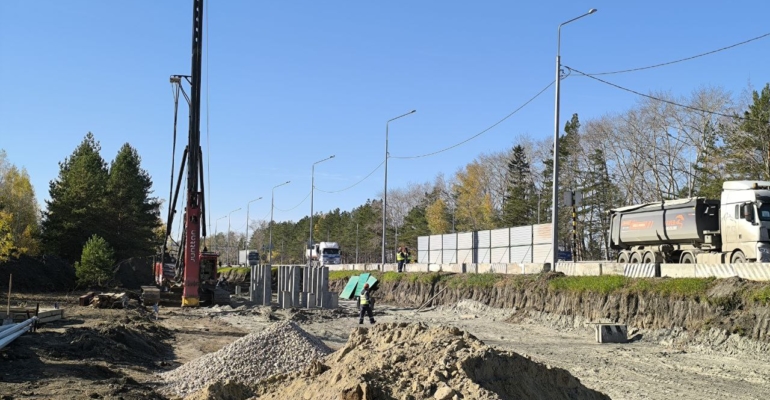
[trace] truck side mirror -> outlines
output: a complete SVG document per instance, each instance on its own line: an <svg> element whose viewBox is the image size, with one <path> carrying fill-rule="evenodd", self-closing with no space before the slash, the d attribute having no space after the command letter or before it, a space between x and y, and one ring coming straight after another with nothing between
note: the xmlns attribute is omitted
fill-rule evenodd
<svg viewBox="0 0 770 400"><path fill-rule="evenodd" d="M743 208L742 212L745 220L749 222L754 222L754 214L753 205L751 204L743 204Z"/></svg>

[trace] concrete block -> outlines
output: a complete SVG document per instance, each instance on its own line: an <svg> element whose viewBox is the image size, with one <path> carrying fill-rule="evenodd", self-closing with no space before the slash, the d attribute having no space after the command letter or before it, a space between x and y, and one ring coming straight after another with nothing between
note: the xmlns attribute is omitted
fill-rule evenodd
<svg viewBox="0 0 770 400"><path fill-rule="evenodd" d="M561 272L569 276L597 276L601 275L601 263L576 262L559 262L557 264L556 271Z"/></svg>
<svg viewBox="0 0 770 400"><path fill-rule="evenodd" d="M660 277L681 278L692 278L696 277L695 264L660 264Z"/></svg>
<svg viewBox="0 0 770 400"><path fill-rule="evenodd" d="M441 270L441 264L428 264L428 271L433 272L440 272Z"/></svg>
<svg viewBox="0 0 770 400"><path fill-rule="evenodd" d="M344 264L339 264L335 265L330 265L329 267L331 271L341 271L346 270L346 265Z"/></svg>
<svg viewBox="0 0 770 400"><path fill-rule="evenodd" d="M307 306L307 296L308 292L298 292L298 301L295 305L295 307L300 308L306 308Z"/></svg>
<svg viewBox="0 0 770 400"><path fill-rule="evenodd" d="M745 264L732 264L734 270L740 278L756 281L770 281L770 264L766 263L747 263Z"/></svg>
<svg viewBox="0 0 770 400"><path fill-rule="evenodd" d="M546 264L542 263L524 263L520 265L524 274L538 274L544 272L546 272L545 267Z"/></svg>
<svg viewBox="0 0 770 400"><path fill-rule="evenodd" d="M261 304L269 306L272 302L272 270L270 265L262 266L262 288L261 295L263 296Z"/></svg>
<svg viewBox="0 0 770 400"><path fill-rule="evenodd" d="M736 272L733 267L733 264L693 264L695 267L695 276L699 278L715 277L718 278L727 278L731 277L738 276Z"/></svg>
<svg viewBox="0 0 770 400"><path fill-rule="evenodd" d="M332 296L331 295L331 299L330 304L328 308L335 309L339 307L338 305L339 297L339 293L334 292L330 292Z"/></svg>
<svg viewBox="0 0 770 400"><path fill-rule="evenodd" d="M520 263L511 263L507 265L505 274L518 275L523 273L523 271L522 264Z"/></svg>
<svg viewBox="0 0 770 400"><path fill-rule="evenodd" d="M354 270L359 271L365 271L366 269L366 264L353 264L353 266Z"/></svg>
<svg viewBox="0 0 770 400"><path fill-rule="evenodd" d="M464 265L464 272L467 273L477 273L477 264L475 263L467 263L465 264Z"/></svg>
<svg viewBox="0 0 770 400"><path fill-rule="evenodd" d="M477 273L487 273L492 272L492 264L488 263L478 263L477 266Z"/></svg>
<svg viewBox="0 0 770 400"><path fill-rule="evenodd" d="M315 303L316 298L315 293L306 293L306 297L305 304L308 309L317 307L316 306L316 301Z"/></svg>
<svg viewBox="0 0 770 400"><path fill-rule="evenodd" d="M493 263L490 268L490 272L494 273L505 274L507 273L507 269L508 265L507 263Z"/></svg>
<svg viewBox="0 0 770 400"><path fill-rule="evenodd" d="M429 264L414 264L410 263L405 265L405 268L407 272L428 272L429 270Z"/></svg>
<svg viewBox="0 0 770 400"><path fill-rule="evenodd" d="M398 264L396 263L386 263L388 264L384 264L382 270L384 272L397 272L398 268Z"/></svg>
<svg viewBox="0 0 770 400"><path fill-rule="evenodd" d="M464 264L442 264L441 267L441 271L443 272L460 273L464 273Z"/></svg>
<svg viewBox="0 0 770 400"><path fill-rule="evenodd" d="M292 307L291 300L291 293L287 291L281 291L283 292L279 292L279 307L283 309L291 308Z"/></svg>
<svg viewBox="0 0 770 400"><path fill-rule="evenodd" d="M595 326L596 337L597 343L625 343L628 341L627 334L627 325L613 324L597 323Z"/></svg>
<svg viewBox="0 0 770 400"><path fill-rule="evenodd" d="M610 262L601 263L601 275L625 275L625 271L624 266L625 264Z"/></svg>
<svg viewBox="0 0 770 400"><path fill-rule="evenodd" d="M632 278L644 278L659 277L660 273L659 264L651 263L649 264L624 264L624 276Z"/></svg>

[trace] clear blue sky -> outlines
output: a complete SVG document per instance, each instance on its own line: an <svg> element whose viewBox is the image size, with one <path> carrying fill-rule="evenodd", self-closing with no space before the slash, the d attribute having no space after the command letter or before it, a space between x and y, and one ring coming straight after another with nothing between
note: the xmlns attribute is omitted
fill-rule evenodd
<svg viewBox="0 0 770 400"><path fill-rule="evenodd" d="M385 121L415 108L417 113L390 124L390 148L392 157L430 153L469 138L511 112L553 80L557 25L596 7L599 11L562 29L562 63L590 73L638 67L695 55L770 32L770 2L758 1L588 1L234 1L208 0L207 7L204 84L208 81L210 145L206 143L206 102L204 96L202 130L204 156L210 159L209 215L213 221L240 207L244 209L232 214L232 230L245 230L247 201L263 196L262 200L251 204L251 219L269 218L272 187L291 179L291 183L275 190L275 221L297 220L309 214L311 164L333 154L337 158L316 166L316 188L328 191L343 189L361 180L384 160ZM48 182L58 176L58 163L68 156L90 130L102 144L102 156L109 161L125 141L137 148L154 181L156 196L168 198L174 109L168 75L190 73L191 0L140 1L54 0L4 0L0 2L0 144L13 164L27 168L41 205L48 196ZM751 83L760 88L768 81L769 37L724 52L662 68L605 77L609 81L644 92L660 90L683 96L702 86L720 86L738 95ZM553 136L553 89L549 90L513 117L471 142L429 158L389 161L389 189L431 180L439 173L449 176L481 154L510 148L519 134L541 139ZM575 75L562 82L562 124L575 111L584 120L629 109L638 99L633 95ZM349 210L379 195L383 188L383 168L350 190L334 194L315 191L314 211ZM180 125L181 141L186 142L186 123ZM226 218L217 226L220 232L227 228Z"/></svg>

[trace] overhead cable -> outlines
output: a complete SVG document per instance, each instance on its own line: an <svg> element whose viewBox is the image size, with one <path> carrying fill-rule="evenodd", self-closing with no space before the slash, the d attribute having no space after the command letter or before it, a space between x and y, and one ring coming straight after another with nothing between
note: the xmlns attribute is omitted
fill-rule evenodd
<svg viewBox="0 0 770 400"><path fill-rule="evenodd" d="M516 109L492 125L471 137L444 149L425 154L413 156L395 156L389 157L395 159L414 159L426 157L438 154L450 150L466 143L478 137L494 128L515 114L533 101L549 88L552 86L555 81L552 81L540 91Z"/></svg>
<svg viewBox="0 0 770 400"><path fill-rule="evenodd" d="M327 191L317 188L314 189L324 193L328 193L330 194L342 192L350 189L356 186L362 182L367 179L375 172L384 164L384 160L373 170L370 173L360 180L352 185L347 187L346 188L334 191Z"/></svg>
<svg viewBox="0 0 770 400"><path fill-rule="evenodd" d="M292 211L298 207L307 200L308 197L310 197L310 191L305 198L299 203L295 206L291 208L285 210L275 207L274 208L279 211L284 212Z"/></svg>
<svg viewBox="0 0 770 400"><path fill-rule="evenodd" d="M570 67L564 65L564 67L582 75L618 89L643 97L680 107L709 114L749 121L762 122L751 118L742 117L736 114L732 115L703 109L678 103L672 101L649 95L612 83Z"/></svg>
<svg viewBox="0 0 770 400"><path fill-rule="evenodd" d="M591 76L616 74L632 72L655 68L675 64L681 62L687 61L726 50L758 40L770 36L770 32L738 43L696 55L672 61L648 66L616 71L593 73L588 73L585 75L593 75Z"/></svg>

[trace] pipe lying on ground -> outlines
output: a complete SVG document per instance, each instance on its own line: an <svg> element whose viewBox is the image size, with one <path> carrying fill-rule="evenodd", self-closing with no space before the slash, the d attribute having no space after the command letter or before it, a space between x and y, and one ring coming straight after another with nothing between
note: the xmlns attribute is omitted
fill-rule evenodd
<svg viewBox="0 0 770 400"><path fill-rule="evenodd" d="M10 328L0 331L0 349L4 348L14 340L29 330L37 319L37 317L33 317L25 321L14 325Z"/></svg>

